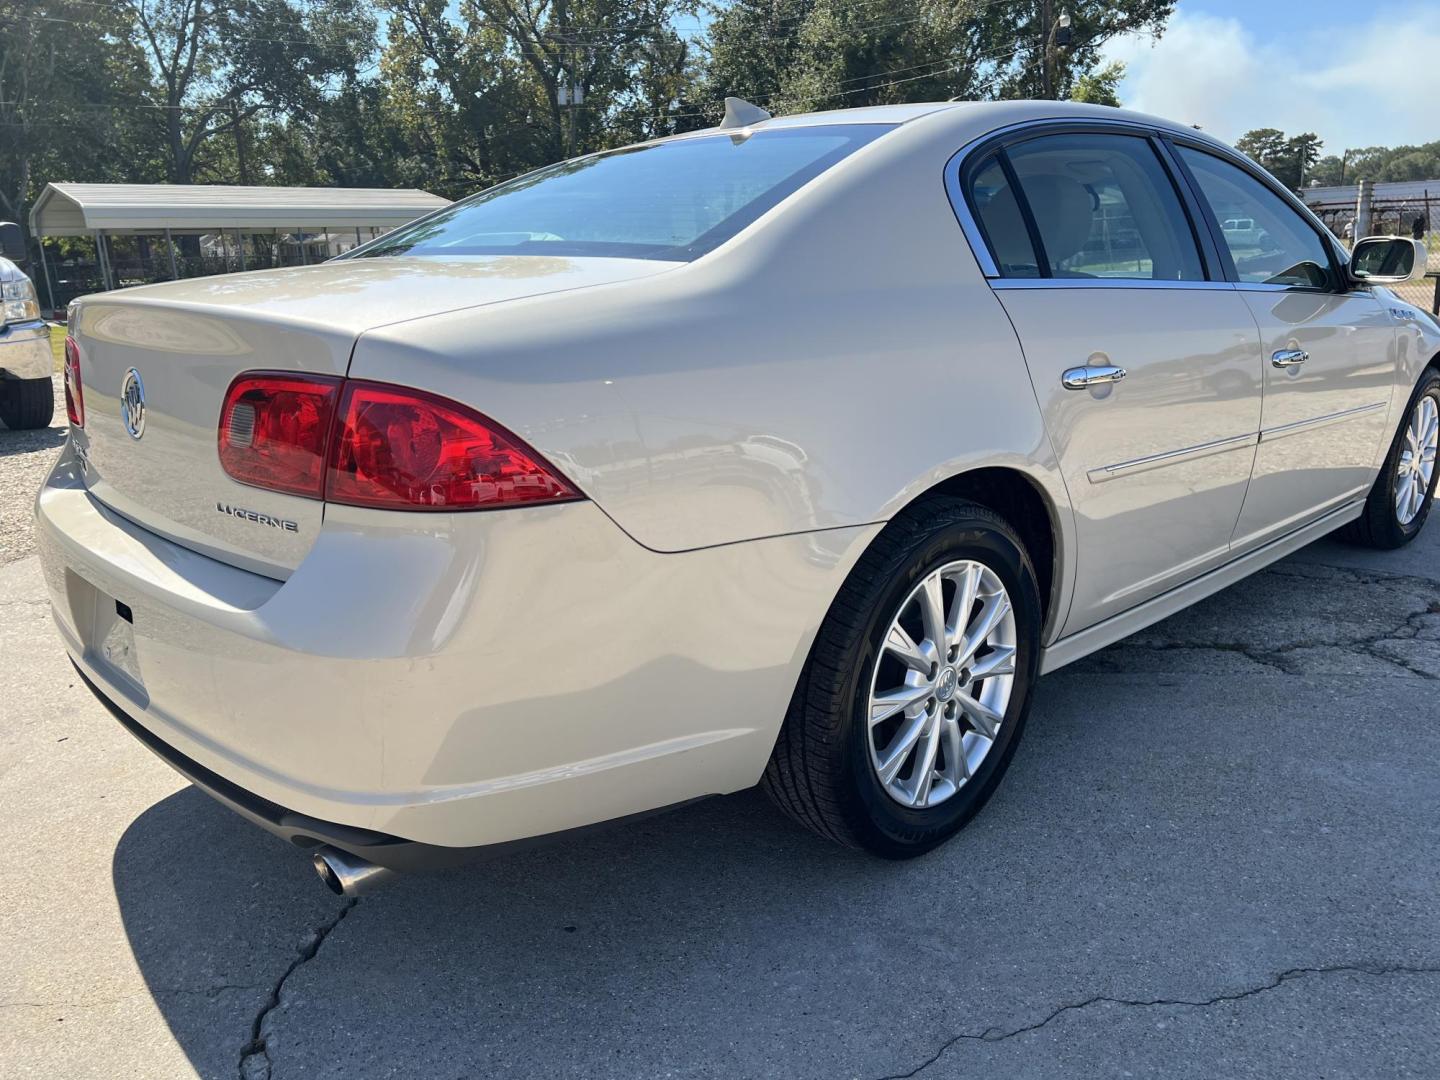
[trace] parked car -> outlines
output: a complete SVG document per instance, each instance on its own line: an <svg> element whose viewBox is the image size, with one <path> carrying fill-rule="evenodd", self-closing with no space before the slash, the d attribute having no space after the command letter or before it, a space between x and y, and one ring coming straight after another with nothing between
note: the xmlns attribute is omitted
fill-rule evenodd
<svg viewBox="0 0 1440 1080"><path fill-rule="evenodd" d="M11 260L24 258L24 245L19 227L13 223L0 222L0 420L10 429L29 429L47 427L54 416L54 393L51 380L52 360L48 326L42 319L33 283Z"/></svg>
<svg viewBox="0 0 1440 1080"><path fill-rule="evenodd" d="M1049 102L913 104L777 118L733 101L723 126L559 163L460 202L326 264L170 283L87 297L70 309L71 437L35 505L43 563L61 636L81 676L121 723L166 761L252 821L310 850L327 885L353 893L385 876L761 783L787 813L822 836L890 858L919 855L954 835L995 790L1019 742L1036 679L1213 593L1334 529L1384 549L1413 540L1432 508L1440 387L1440 325L1384 288L1424 270L1410 239L1369 238L1348 255L1300 202L1240 154L1192 128L1109 108ZM1144 257L1077 270L1104 186L1110 212L1133 222ZM1276 266L1237 265L1213 205L1238 206L1273 238Z"/></svg>
<svg viewBox="0 0 1440 1080"><path fill-rule="evenodd" d="M1269 238L1263 228L1257 226L1252 217L1226 218L1221 226L1227 245L1233 250L1246 248L1265 249Z"/></svg>

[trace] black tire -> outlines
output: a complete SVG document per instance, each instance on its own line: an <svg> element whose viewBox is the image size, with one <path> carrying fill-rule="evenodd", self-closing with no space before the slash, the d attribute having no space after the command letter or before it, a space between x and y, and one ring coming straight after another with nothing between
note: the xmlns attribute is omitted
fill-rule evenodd
<svg viewBox="0 0 1440 1080"><path fill-rule="evenodd" d="M1344 527L1340 534L1342 539L1355 544L1383 550L1396 549L1409 543L1421 532L1433 504L1440 468L1432 476L1424 499L1416 515L1409 523L1401 524L1396 512L1396 487L1400 480L1399 467L1405 446L1405 435L1412 413L1422 397L1431 396L1440 409L1440 372L1432 367L1426 369L1405 408L1385 461L1369 494L1361 517Z"/></svg>
<svg viewBox="0 0 1440 1080"><path fill-rule="evenodd" d="M0 420L11 430L32 429L47 427L51 422L54 414L54 394L51 378L11 380L0 381Z"/></svg>
<svg viewBox="0 0 1440 1080"><path fill-rule="evenodd" d="M1035 572L1019 538L1000 515L983 506L950 497L925 500L890 523L861 558L830 608L816 638L761 784L786 814L828 839L895 860L921 855L950 838L976 814L997 787L1020 740L1036 675L1042 614ZM924 810L905 807L887 795L871 764L865 716L876 658L892 618L916 584L935 569L957 559L977 560L995 571L1008 592L1015 614L1016 646L1014 683L998 737L974 775L946 800Z"/></svg>

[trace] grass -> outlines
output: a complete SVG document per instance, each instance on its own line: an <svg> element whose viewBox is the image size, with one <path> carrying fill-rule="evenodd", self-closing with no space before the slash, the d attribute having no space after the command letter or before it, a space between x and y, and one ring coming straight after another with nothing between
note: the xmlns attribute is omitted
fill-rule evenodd
<svg viewBox="0 0 1440 1080"><path fill-rule="evenodd" d="M52 326L49 330L49 337L53 363L53 371L58 373L63 369L64 355L64 342L65 336L63 331L58 332L59 328Z"/></svg>

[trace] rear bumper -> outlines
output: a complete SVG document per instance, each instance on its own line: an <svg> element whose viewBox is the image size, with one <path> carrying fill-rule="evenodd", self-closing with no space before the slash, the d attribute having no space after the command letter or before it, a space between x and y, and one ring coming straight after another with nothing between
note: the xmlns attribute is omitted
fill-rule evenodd
<svg viewBox="0 0 1440 1080"><path fill-rule="evenodd" d="M405 846L469 849L545 836L750 786L761 774L815 630L873 526L661 556L636 545L590 502L480 514L410 515L329 506L313 547L286 582L256 575L165 540L106 509L85 488L78 461L68 447L36 500L37 538L58 629L72 659L117 716L172 765L248 818L298 843L327 842L396 869L447 861L443 854Z"/></svg>
<svg viewBox="0 0 1440 1080"><path fill-rule="evenodd" d="M10 325L0 330L0 373L8 377L27 380L32 379L49 378L52 373L53 362L49 338L49 327L43 322Z"/></svg>

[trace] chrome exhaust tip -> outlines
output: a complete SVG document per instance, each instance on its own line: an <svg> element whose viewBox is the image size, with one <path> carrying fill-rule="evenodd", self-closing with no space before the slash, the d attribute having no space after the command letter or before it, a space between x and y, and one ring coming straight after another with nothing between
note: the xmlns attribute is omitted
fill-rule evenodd
<svg viewBox="0 0 1440 1080"><path fill-rule="evenodd" d="M372 891L386 883L396 876L395 872L346 851L331 846L323 846L312 855L312 863L320 879L330 891L340 896L353 897Z"/></svg>

